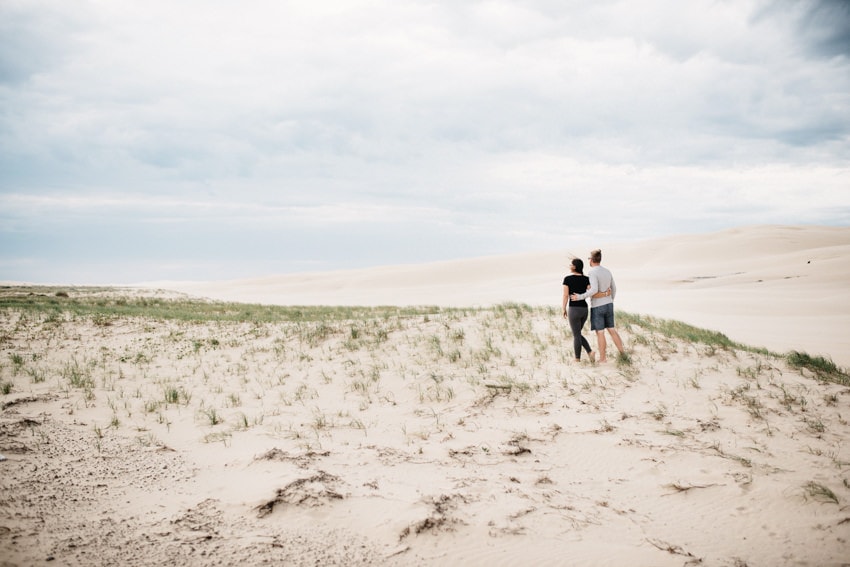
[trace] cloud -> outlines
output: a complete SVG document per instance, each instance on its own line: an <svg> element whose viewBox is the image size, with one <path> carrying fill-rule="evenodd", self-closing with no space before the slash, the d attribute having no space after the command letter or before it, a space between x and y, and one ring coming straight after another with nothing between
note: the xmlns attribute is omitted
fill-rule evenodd
<svg viewBox="0 0 850 567"><path fill-rule="evenodd" d="M78 48L75 33L85 28L85 8L80 6L73 10L54 10L55 3L35 0L31 1L5 0L0 8L0 85L17 86L31 79L35 75L52 71L60 67L67 62L66 52Z"/></svg>
<svg viewBox="0 0 850 567"><path fill-rule="evenodd" d="M790 27L794 37L798 39L797 43L805 53L811 56L823 58L845 57L850 56L850 4L841 0L809 0L802 2L788 2L780 0L775 0L766 4L754 13L753 20L758 22L764 20L786 22Z"/></svg>
<svg viewBox="0 0 850 567"><path fill-rule="evenodd" d="M313 2L129 1L71 3L44 1L0 3L0 235L6 258L35 257L77 229L79 247L127 228L133 253L172 267L217 250L236 250L235 242L265 255L264 241L300 239L307 243L281 251L274 269L289 270L313 261L325 266L381 263L556 246L575 235L648 236L758 222L846 222L846 182L850 112L847 5L839 2L598 1L594 3L504 0L455 2L358 0ZM334 253L337 240L360 245L369 252ZM171 246L150 227L166 228L170 238L195 244ZM240 256L218 254L222 267ZM606 222L597 221L599 206L606 210Z"/></svg>

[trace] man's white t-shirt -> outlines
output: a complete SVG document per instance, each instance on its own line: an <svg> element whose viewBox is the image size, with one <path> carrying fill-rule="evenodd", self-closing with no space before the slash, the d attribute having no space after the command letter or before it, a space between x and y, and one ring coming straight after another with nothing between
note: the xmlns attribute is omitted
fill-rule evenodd
<svg viewBox="0 0 850 567"><path fill-rule="evenodd" d="M591 268L588 272L591 287L587 292L578 295L580 299L585 299L590 298L590 302L591 307L596 307L613 302L616 295L616 286L611 272L603 266L599 265ZM591 297L599 291L604 292L611 289L611 295L598 298Z"/></svg>

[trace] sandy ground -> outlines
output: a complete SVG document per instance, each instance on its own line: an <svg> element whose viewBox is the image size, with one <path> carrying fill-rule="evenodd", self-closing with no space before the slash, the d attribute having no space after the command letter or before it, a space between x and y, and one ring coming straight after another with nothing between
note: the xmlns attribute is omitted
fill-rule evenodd
<svg viewBox="0 0 850 567"><path fill-rule="evenodd" d="M149 285L216 299L290 305L487 305L508 301L540 305L558 305L561 297L561 283L571 257L587 258L592 248L603 248L603 262L614 274L618 286L617 307L627 311L673 319L722 332L734 340L782 352L797 350L833 358L838 363L850 367L850 298L846 284L850 279L850 228L825 227L757 226L712 233L624 243L570 243L567 249L550 252L358 270L300 274L218 282L153 282Z"/></svg>
<svg viewBox="0 0 850 567"><path fill-rule="evenodd" d="M457 304L510 300L556 307L447 311L419 317L314 323L187 323L146 319L100 320L4 312L0 321L0 384L10 385L0 400L0 565L231 565L235 564L336 565L850 565L850 387L820 382L775 357L673 340L636 325L621 328L632 364L573 362L568 327L558 311L563 253L470 262L192 286L242 299L349 304L419 294L416 303ZM776 318L799 330L807 317L834 328L807 344L839 345L826 353L840 361L848 343L847 311L848 230L771 227L613 248L608 259L629 310L676 317L679 312L716 320L726 334L742 341L750 324L763 345L782 351ZM720 240L753 252L749 259L714 247ZM425 283L422 270L446 277ZM531 277L546 268L546 284Z"/></svg>

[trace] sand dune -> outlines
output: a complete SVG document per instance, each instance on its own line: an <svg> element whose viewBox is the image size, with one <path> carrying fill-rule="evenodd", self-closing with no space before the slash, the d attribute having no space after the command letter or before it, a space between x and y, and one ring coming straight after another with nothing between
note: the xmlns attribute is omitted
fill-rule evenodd
<svg viewBox="0 0 850 567"><path fill-rule="evenodd" d="M475 306L517 301L534 305L559 305L564 268L573 255L584 259L591 248L602 247L605 265L613 271L618 285L617 308L683 321L725 333L734 340L779 351L798 350L831 357L839 364L850 366L850 296L846 292L850 274L850 228L817 227L760 226L734 229L710 234L680 236L629 243L571 243L568 249L550 252L334 272L287 275L248 280L156 285L215 299L285 305L415 305Z"/></svg>
<svg viewBox="0 0 850 567"><path fill-rule="evenodd" d="M80 315L4 307L0 312L0 565L249 565L422 566L465 565L842 566L850 559L850 375L825 378L782 357L672 336L646 318L622 318L621 332L631 358L602 364L573 361L569 328L558 310L566 251L459 262L175 286L198 295L270 303L499 305L484 309L434 309L411 315L392 310L318 320L186 321L157 316ZM618 306L715 327L732 337L781 350L786 344L846 361L848 229L765 227L604 247L621 289ZM79 295L126 304L161 290L70 290L70 298L43 295L39 300L60 306ZM30 297L31 290L3 289L0 293Z"/></svg>

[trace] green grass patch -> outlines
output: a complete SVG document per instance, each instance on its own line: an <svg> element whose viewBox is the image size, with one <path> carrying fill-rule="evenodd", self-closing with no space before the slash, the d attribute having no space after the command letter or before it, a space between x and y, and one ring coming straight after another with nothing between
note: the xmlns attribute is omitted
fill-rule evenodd
<svg viewBox="0 0 850 567"><path fill-rule="evenodd" d="M813 373L820 381L831 382L846 386L850 386L850 375L846 370L839 367L831 360L820 356L812 356L802 352L796 351L791 351L786 357L788 364L793 367L799 369L806 369Z"/></svg>
<svg viewBox="0 0 850 567"><path fill-rule="evenodd" d="M425 306L403 307L389 306L367 307L337 306L283 306L209 301L190 299L170 299L150 297L133 298L116 296L105 288L74 288L66 292L47 287L35 287L17 288L8 286L0 290L0 311L15 310L45 314L49 317L64 315L89 317L98 324L105 325L120 317L142 317L160 320L176 320L192 322L254 322L258 323L336 321L401 318L434 315L470 310Z"/></svg>
<svg viewBox="0 0 850 567"><path fill-rule="evenodd" d="M733 341L724 334L719 332L693 326L683 322L618 311L617 316L618 321L627 329L632 326L638 326L645 330L656 332L670 338L683 340L690 343L697 343L725 350L740 350L768 355L773 355L767 349L749 346Z"/></svg>

